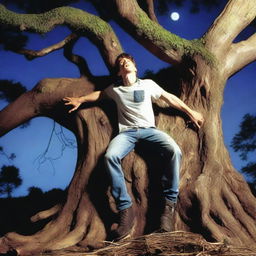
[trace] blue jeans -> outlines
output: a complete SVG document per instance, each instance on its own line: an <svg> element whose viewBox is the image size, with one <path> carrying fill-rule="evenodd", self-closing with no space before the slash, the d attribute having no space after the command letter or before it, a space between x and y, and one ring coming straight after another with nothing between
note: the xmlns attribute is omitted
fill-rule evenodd
<svg viewBox="0 0 256 256"><path fill-rule="evenodd" d="M174 140L167 134L155 128L131 128L131 129L120 132L109 144L105 157L105 163L111 179L112 185L112 194L116 202L117 208L119 211L128 208L132 205L132 201L127 191L124 176L121 165L121 160L130 152L134 149L136 143L140 141L147 141L147 143L152 144L153 149L163 155L167 168L163 172L161 179L162 180L163 192L166 199L176 203L179 190L179 173L181 158L181 150Z"/></svg>

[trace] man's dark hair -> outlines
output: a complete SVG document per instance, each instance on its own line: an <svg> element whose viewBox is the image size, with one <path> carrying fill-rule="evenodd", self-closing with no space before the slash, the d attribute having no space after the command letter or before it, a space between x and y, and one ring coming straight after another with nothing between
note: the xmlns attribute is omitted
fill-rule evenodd
<svg viewBox="0 0 256 256"><path fill-rule="evenodd" d="M119 65L120 59L125 58L127 58L131 60L135 65L136 67L136 63L135 60L132 55L131 55L127 53L120 53L122 54L118 55L115 61L115 69L117 74L119 71Z"/></svg>

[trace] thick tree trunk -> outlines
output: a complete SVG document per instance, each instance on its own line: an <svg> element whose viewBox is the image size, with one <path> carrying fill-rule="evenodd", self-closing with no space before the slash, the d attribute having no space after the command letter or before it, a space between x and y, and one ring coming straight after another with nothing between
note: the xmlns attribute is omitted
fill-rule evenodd
<svg viewBox="0 0 256 256"><path fill-rule="evenodd" d="M177 225L177 229L187 229L196 232L203 233L206 238L211 240L224 241L234 244L243 244L249 246L255 244L256 234L255 220L256 216L256 201L242 177L232 166L229 155L223 142L222 127L220 114L223 101L222 97L225 82L217 72L209 69L204 63L199 60L195 72L197 75L196 80L192 84L192 88L188 95L185 94L180 97L187 100L188 105L195 107L207 117L205 124L201 130L193 134L191 130L186 130L179 134L176 140L181 143L181 147L185 153L181 173L181 188L179 210ZM215 88L223 88L218 90ZM189 145L187 139L189 137Z"/></svg>
<svg viewBox="0 0 256 256"><path fill-rule="evenodd" d="M221 93L215 88L223 88L224 81L219 79L217 72L210 69L201 58L197 57L193 60L197 63L193 71L197 76L184 76L179 86L180 90L180 98L193 108L203 113L207 120L199 132L192 127L187 127L183 116L168 110L161 101L158 102L157 113L157 124L158 128L168 133L175 139L182 149L183 153L179 202L176 213L175 229L199 233L209 240L214 241L225 241L229 243L251 246L255 244L256 236L255 220L256 216L256 201L242 177L232 167L228 153L223 143L220 114L222 102ZM78 144L78 157L76 171L69 187L66 201L64 205L49 210L37 215L34 219L46 218L54 214L58 216L46 225L44 229L32 236L22 236L11 232L1 239L1 252L8 248L15 248L21 256L41 251L61 249L78 244L83 247L94 248L103 245L102 241L106 240L110 231L115 225L116 210L114 201L109 191L109 185L102 159L105 150L111 138L116 132L111 129L116 126L114 115L115 107L109 101L97 106L85 106L76 113L69 116L62 114L65 110L57 104L56 112L44 107L44 113L51 113L52 118L58 117L57 121L72 129L76 135ZM131 232L132 237L156 230L159 223L162 196L160 192L159 171L161 167L161 159L146 152L143 147L139 147L124 159L123 164L128 190L133 200L136 217L136 223ZM54 106L54 102L60 100L62 96L68 92L77 95L89 93L94 87L91 83L81 80L49 80L43 81L36 87L34 97L40 103L43 98L49 102L49 92L56 88L54 99L49 106ZM83 91L87 83L90 89ZM76 82L76 90L73 89Z"/></svg>
<svg viewBox="0 0 256 256"><path fill-rule="evenodd" d="M170 110L160 100L155 107L158 128L170 134L180 146L183 152L179 201L175 216L175 229L199 233L209 240L225 242L238 245L256 246L256 200L250 192L248 185L232 166L229 155L224 145L220 116L224 86L228 77L256 58L255 49L255 35L241 44L231 44L238 33L250 23L255 16L256 8L253 1L231 0L223 12L202 39L190 41L182 39L161 28L156 22L152 22L140 8L135 0L126 1L114 0L122 21L121 25L144 46L164 61L175 64L179 75L178 84L172 84L172 88L161 84L168 91L173 91L192 108L202 113L206 120L201 130L186 125L186 117L180 113ZM51 221L39 232L31 236L23 236L13 233L6 234L0 241L0 253L14 249L22 256L48 250L55 250L77 245L87 248L95 248L103 245L116 221L116 209L114 200L110 193L109 183L103 163L102 157L111 138L116 132L115 108L112 103L106 102L99 105L85 105L78 111L69 115L61 100L65 96L80 96L105 87L109 81L103 83L91 78L91 81L82 79L47 79L42 81L31 91L23 95L16 101L0 112L0 132L1 136L18 125L36 116L48 116L74 132L78 145L78 158L75 173L68 189L66 201L63 205L57 205L32 217L32 221L53 217ZM128 190L132 198L136 217L135 225L131 231L132 237L151 232L158 228L162 205L162 197L159 179L163 163L160 156L156 157L154 152L147 152L142 145L124 159L123 166ZM80 12L72 8L61 8L47 14L51 18L46 22L35 22L35 16L25 15L23 21L19 16L8 11L0 5L0 23L10 22L9 16L13 17L13 27L45 32L51 30L54 25L66 23L83 35L84 28L90 35L90 39L100 48L108 67L112 69L115 57L121 50L119 43L109 26L100 20L84 12ZM241 51L246 55L245 61L239 56ZM91 26L91 21L96 22L98 30ZM55 20L55 12L64 18ZM174 81L173 76L167 81ZM232 19L233 25L228 29ZM77 15L79 19L72 19ZM44 20L44 15L39 17ZM239 21L241 15L243 21Z"/></svg>

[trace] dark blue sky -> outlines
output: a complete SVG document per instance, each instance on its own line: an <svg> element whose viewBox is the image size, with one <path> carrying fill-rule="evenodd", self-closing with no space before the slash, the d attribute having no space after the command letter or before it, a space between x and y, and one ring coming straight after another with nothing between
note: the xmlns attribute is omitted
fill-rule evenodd
<svg viewBox="0 0 256 256"><path fill-rule="evenodd" d="M46 191L56 187L64 189L69 183L72 177L76 161L76 149L66 147L62 153L62 145L57 136L53 137L48 155L58 159L52 163L48 161L39 164L38 158L46 149L52 130L54 124L52 120L45 118L37 118L33 120L28 128L24 129L17 128L0 139L0 144L8 154L14 152L17 156L15 160L11 162L4 157L0 155L0 167L4 164L6 165L13 164L19 168L24 184L13 193L13 196L26 195L29 187L34 186L39 187ZM231 141L238 129L243 116L247 113L255 113L256 105L256 82L255 77L256 63L253 63L231 78L228 82L225 91L223 108L222 113L223 127L225 143L230 152L234 166L239 169L245 164L240 161L238 153L234 153L230 147ZM79 74L77 68L63 57L62 50L59 50L44 57L36 59L32 61L27 61L23 56L10 52L0 52L0 79L9 79L15 82L20 82L29 89L33 88L36 83L40 80L47 77L77 77ZM203 10L198 14L191 14L186 6L182 8L171 7L167 14L159 18L159 23L172 32L186 39L194 39L202 36L223 8L220 7L209 12ZM139 72L139 76L143 76L144 72L149 69L155 71L168 66L168 64L161 61L145 50L113 22L111 24L116 32L122 44L125 51L135 56ZM85 57L94 75L100 75L109 74L95 46L90 43L87 39L81 38L75 47L75 53ZM44 36L36 35L31 35L27 48L35 49L41 49L64 39L70 32L66 27L58 27ZM172 11L176 11L180 13L180 19L176 22L171 20L169 16ZM83 9L93 13L93 10L88 4L84 4ZM250 33L255 33L251 27L240 38L246 37ZM72 140L76 140L69 131L65 130L65 135ZM0 100L0 110L6 105L6 102ZM56 125L57 132L60 131L59 125ZM75 7L81 7L81 4L74 4Z"/></svg>

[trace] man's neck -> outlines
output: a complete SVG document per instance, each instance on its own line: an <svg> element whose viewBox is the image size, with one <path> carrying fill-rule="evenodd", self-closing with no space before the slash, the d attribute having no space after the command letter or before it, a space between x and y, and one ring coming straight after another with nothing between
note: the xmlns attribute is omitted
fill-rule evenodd
<svg viewBox="0 0 256 256"><path fill-rule="evenodd" d="M132 73L128 73L122 76L122 78L124 86L129 86L135 83L137 80L136 72L130 72Z"/></svg>

